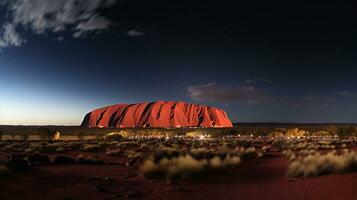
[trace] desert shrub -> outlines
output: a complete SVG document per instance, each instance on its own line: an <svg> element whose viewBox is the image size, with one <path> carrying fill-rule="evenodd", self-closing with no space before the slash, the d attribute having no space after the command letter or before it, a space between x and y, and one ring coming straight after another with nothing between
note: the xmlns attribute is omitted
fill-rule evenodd
<svg viewBox="0 0 357 200"><path fill-rule="evenodd" d="M266 136L270 133L261 129L256 129L255 131L254 129L253 135L258 136Z"/></svg>
<svg viewBox="0 0 357 200"><path fill-rule="evenodd" d="M81 145L83 145L83 143L79 142L69 142L65 143L65 145L66 149L71 150L75 150L80 149Z"/></svg>
<svg viewBox="0 0 357 200"><path fill-rule="evenodd" d="M268 135L268 136L273 137L284 137L284 133L280 131L272 131L274 132L270 132Z"/></svg>
<svg viewBox="0 0 357 200"><path fill-rule="evenodd" d="M39 127L36 132L39 134L41 140L49 140L53 138L55 136L56 132L57 131L50 130L49 128L45 127Z"/></svg>
<svg viewBox="0 0 357 200"><path fill-rule="evenodd" d="M110 149L112 150L107 150L105 153L106 155L111 156L118 156L122 154L123 152L119 149Z"/></svg>
<svg viewBox="0 0 357 200"><path fill-rule="evenodd" d="M254 147L250 147L245 150L245 154L249 154L256 153L256 148Z"/></svg>
<svg viewBox="0 0 357 200"><path fill-rule="evenodd" d="M270 150L271 148L271 146L263 146L262 149L263 152L266 152Z"/></svg>
<svg viewBox="0 0 357 200"><path fill-rule="evenodd" d="M319 153L314 154L310 154L306 156L301 157L297 159L290 164L288 168L287 176L292 177L298 177L302 176L307 177L313 177L325 174L345 172L355 170L357 169L357 154L352 151L345 151L339 155L334 151L331 152L324 155L320 155Z"/></svg>
<svg viewBox="0 0 357 200"><path fill-rule="evenodd" d="M81 131L78 132L74 134L77 136L77 137L79 141L83 141L85 136L85 133Z"/></svg>
<svg viewBox="0 0 357 200"><path fill-rule="evenodd" d="M2 135L4 134L3 130L0 129L0 142L2 139Z"/></svg>
<svg viewBox="0 0 357 200"><path fill-rule="evenodd" d="M216 151L214 152L209 149L202 147L198 148L194 148L189 151L189 154L196 159L204 159L213 157L216 154L223 154L221 153L225 152L225 148L223 148L219 151Z"/></svg>
<svg viewBox="0 0 357 200"><path fill-rule="evenodd" d="M120 131L118 132L111 132L105 135L104 138L104 139L109 140L115 140L119 141L123 139L123 138L128 136L129 134L125 131Z"/></svg>
<svg viewBox="0 0 357 200"><path fill-rule="evenodd" d="M296 156L295 152L289 149L287 150L285 150L281 153L284 155L291 161L295 160Z"/></svg>
<svg viewBox="0 0 357 200"><path fill-rule="evenodd" d="M143 143L142 143L139 148L140 148L140 150L144 151L151 150L151 146L147 144Z"/></svg>
<svg viewBox="0 0 357 200"><path fill-rule="evenodd" d="M59 131L55 131L55 132L52 139L55 140L60 140L61 136L60 132Z"/></svg>
<svg viewBox="0 0 357 200"><path fill-rule="evenodd" d="M134 147L138 147L141 145L137 142L133 141L122 141L124 142L120 142L115 146L119 148Z"/></svg>
<svg viewBox="0 0 357 200"><path fill-rule="evenodd" d="M336 131L336 134L339 136L353 136L357 135L357 128L354 126L339 126Z"/></svg>
<svg viewBox="0 0 357 200"><path fill-rule="evenodd" d="M332 135L332 133L328 131L320 130L322 131L317 131L312 133L312 135L317 136L328 136Z"/></svg>
<svg viewBox="0 0 357 200"><path fill-rule="evenodd" d="M240 157L228 155L223 159L217 155L209 159L197 159L188 154L175 157L169 158L165 157L159 160L156 160L152 157L144 161L140 168L140 172L145 176L150 178L159 177L165 177L170 181L183 178L192 178L203 173L208 170L219 170L230 167L234 167L238 166L241 162Z"/></svg>
<svg viewBox="0 0 357 200"><path fill-rule="evenodd" d="M195 159L189 155L184 155L186 156L181 156L177 158L168 159L166 158L161 159L158 163L155 163L153 159L146 160L140 169L141 173L148 177L159 176L165 176L168 180L172 180L180 178L187 178L192 177L203 171L203 170L207 163L207 160L202 160L200 161Z"/></svg>
<svg viewBox="0 0 357 200"><path fill-rule="evenodd" d="M7 175L9 172L7 168L4 164L0 164L0 178Z"/></svg>
<svg viewBox="0 0 357 200"><path fill-rule="evenodd" d="M167 178L171 180L173 179L184 178L188 178L193 177L199 173L203 172L204 169L207 164L207 160L197 160L188 155L184 156L183 156L176 158L174 158L169 161L165 162L167 160L161 160L164 162L159 164L168 166L167 171Z"/></svg>
<svg viewBox="0 0 357 200"><path fill-rule="evenodd" d="M83 151L92 152L100 150L102 147L101 145L95 144L85 144L81 146L80 150Z"/></svg>
<svg viewBox="0 0 357 200"><path fill-rule="evenodd" d="M57 142L55 143L48 143L47 145L43 146L42 151L47 153L60 152L64 150L65 144L66 143L61 142Z"/></svg>
<svg viewBox="0 0 357 200"><path fill-rule="evenodd" d="M186 135L186 136L194 138L199 138L199 137L208 135L208 133L206 131L199 129L196 130L187 132Z"/></svg>
<svg viewBox="0 0 357 200"><path fill-rule="evenodd" d="M25 133L21 135L22 139L22 140L27 141L29 140L29 134Z"/></svg>
<svg viewBox="0 0 357 200"><path fill-rule="evenodd" d="M179 151L174 148L170 147L165 147L161 146L155 151L154 151L153 155L153 159L156 161L158 161L166 157L169 158L175 157L179 156Z"/></svg>
<svg viewBox="0 0 357 200"><path fill-rule="evenodd" d="M36 153L42 152L42 151L44 147L42 144L38 143L31 143L27 149L24 151L27 153L34 153L38 152Z"/></svg>
<svg viewBox="0 0 357 200"><path fill-rule="evenodd" d="M307 132L303 130L299 130L298 128L295 128L291 129L287 129L286 134L285 132L285 136L292 137L294 137L305 136Z"/></svg>
<svg viewBox="0 0 357 200"><path fill-rule="evenodd" d="M81 164L96 165L105 165L105 162L94 156L85 156L81 154L79 155L78 156L77 163Z"/></svg>
<svg viewBox="0 0 357 200"><path fill-rule="evenodd" d="M165 170L156 163L155 163L153 159L148 159L146 160L145 160L143 164L142 164L140 168L140 172L147 177L151 178L161 176L163 176L165 172Z"/></svg>
<svg viewBox="0 0 357 200"><path fill-rule="evenodd" d="M132 166L138 163L142 158L142 154L141 152L131 151L125 151L126 157L127 155L127 160L126 165L128 166Z"/></svg>
<svg viewBox="0 0 357 200"><path fill-rule="evenodd" d="M15 143L11 143L5 146L4 146L3 150L6 152L23 152L26 148L27 145L23 143L17 143L13 142Z"/></svg>

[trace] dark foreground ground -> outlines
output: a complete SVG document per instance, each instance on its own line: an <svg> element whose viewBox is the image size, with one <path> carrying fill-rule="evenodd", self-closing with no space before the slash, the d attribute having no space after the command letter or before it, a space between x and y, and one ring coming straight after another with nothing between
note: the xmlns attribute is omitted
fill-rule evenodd
<svg viewBox="0 0 357 200"><path fill-rule="evenodd" d="M290 179L285 176L289 162L280 152L265 153L264 157L246 160L238 168L226 170L219 173L209 174L194 180L181 180L175 183L169 183L161 179L148 179L138 174L136 167L125 167L125 160L117 157L110 157L100 153L84 153L88 154L94 154L107 163L107 165L63 164L46 164L33 167L30 171L12 174L6 177L0 178L0 199L82 199L168 199L172 200L193 199L290 199L357 199L357 173L335 174L311 178L300 178ZM70 152L62 154L74 157L83 152ZM50 154L51 159L58 155Z"/></svg>

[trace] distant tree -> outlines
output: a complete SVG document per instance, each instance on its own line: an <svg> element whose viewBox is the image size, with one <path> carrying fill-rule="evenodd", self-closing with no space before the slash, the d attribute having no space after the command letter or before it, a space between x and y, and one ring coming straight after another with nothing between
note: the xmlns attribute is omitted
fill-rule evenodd
<svg viewBox="0 0 357 200"><path fill-rule="evenodd" d="M338 127L336 125L332 125L328 127L327 130L329 132L333 135L336 135L338 130Z"/></svg>
<svg viewBox="0 0 357 200"><path fill-rule="evenodd" d="M37 133L39 133L40 139L43 140L49 140L53 138L55 136L56 132L57 131L54 131L46 127L41 127L37 129Z"/></svg>
<svg viewBox="0 0 357 200"><path fill-rule="evenodd" d="M29 139L29 134L25 133L23 135L22 133L22 138L24 141L28 141Z"/></svg>
<svg viewBox="0 0 357 200"><path fill-rule="evenodd" d="M259 129L256 129L253 133L254 136L266 136L270 133L268 131L264 131L264 130L257 128Z"/></svg>
<svg viewBox="0 0 357 200"><path fill-rule="evenodd" d="M339 126L337 129L336 134L343 137L344 136L352 136L357 135L357 131L356 127L352 126Z"/></svg>

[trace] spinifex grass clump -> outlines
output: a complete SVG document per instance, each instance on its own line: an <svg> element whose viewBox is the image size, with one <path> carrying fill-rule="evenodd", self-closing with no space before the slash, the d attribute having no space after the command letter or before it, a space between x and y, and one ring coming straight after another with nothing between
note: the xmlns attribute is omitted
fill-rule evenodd
<svg viewBox="0 0 357 200"><path fill-rule="evenodd" d="M300 176L309 177L313 177L322 175L326 174L347 172L352 171L357 171L357 154L352 151L345 150L342 154L337 154L336 151L333 151L324 155L319 154L319 153L303 155L292 162L289 166L287 175L290 177L302 177Z"/></svg>
<svg viewBox="0 0 357 200"><path fill-rule="evenodd" d="M228 155L223 159L217 155L211 158L197 159L189 154L183 154L183 155L167 157L162 157L159 159L153 156L146 160L144 162L139 171L145 176L150 178L161 177L165 177L170 181L179 179L184 178L193 178L204 173L205 172L211 170L223 169L229 167L233 167L238 166L241 162L240 157Z"/></svg>

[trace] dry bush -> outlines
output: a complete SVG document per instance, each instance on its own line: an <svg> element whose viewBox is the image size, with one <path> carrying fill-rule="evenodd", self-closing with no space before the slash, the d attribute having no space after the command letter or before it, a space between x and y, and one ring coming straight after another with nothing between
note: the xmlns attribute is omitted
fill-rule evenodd
<svg viewBox="0 0 357 200"><path fill-rule="evenodd" d="M55 133L52 139L55 140L60 140L61 136L61 135L59 131L55 131Z"/></svg>
<svg viewBox="0 0 357 200"><path fill-rule="evenodd" d="M106 155L111 156L118 156L122 154L124 152L119 149L109 149L111 150L107 150L105 153Z"/></svg>
<svg viewBox="0 0 357 200"><path fill-rule="evenodd" d="M174 158L170 160L166 160L168 161L159 164L162 165L166 166L167 170L167 177L169 180L181 178L187 178L192 177L200 173L202 173L207 164L207 160L197 160L191 157L190 155L185 155L187 156L181 156L177 158ZM164 159L160 162L165 161Z"/></svg>
<svg viewBox="0 0 357 200"><path fill-rule="evenodd" d="M79 142L66 142L65 144L65 148L69 150L76 150L80 149L81 145L83 145L83 143Z"/></svg>
<svg viewBox="0 0 357 200"><path fill-rule="evenodd" d="M192 178L197 176L201 174L207 170L219 170L224 169L230 167L234 167L238 166L241 162L240 157L228 155L223 159L217 155L209 159L197 159L188 154L175 157L169 158L165 157L155 161L154 157L150 157L149 159L145 160L143 164L140 168L140 172L145 176L150 178L159 177L165 177L170 181L182 178Z"/></svg>
<svg viewBox="0 0 357 200"><path fill-rule="evenodd" d="M58 131L54 131L46 127L39 127L39 129L38 127L36 131L39 135L41 140L49 140L53 139L57 132Z"/></svg>
<svg viewBox="0 0 357 200"><path fill-rule="evenodd" d="M29 145L29 146L25 151L25 153L37 153L42 152L44 146L42 144L38 143L33 143Z"/></svg>
<svg viewBox="0 0 357 200"><path fill-rule="evenodd" d="M269 132L268 136L273 137L284 137L284 133L280 131L274 131L270 133Z"/></svg>
<svg viewBox="0 0 357 200"><path fill-rule="evenodd" d="M289 149L287 150L285 150L281 153L284 155L291 161L295 160L296 156L295 152Z"/></svg>
<svg viewBox="0 0 357 200"><path fill-rule="evenodd" d="M109 140L115 140L119 141L128 136L129 134L125 131L120 131L118 132L111 132L105 135L104 138L104 139Z"/></svg>
<svg viewBox="0 0 357 200"><path fill-rule="evenodd" d="M101 145L95 144L83 144L80 149L82 151L92 152L100 150L102 147Z"/></svg>
<svg viewBox="0 0 357 200"><path fill-rule="evenodd" d="M176 149L171 147L167 147L161 146L153 153L154 160L156 161L161 160L161 159L166 157L167 158L178 157L181 153Z"/></svg>
<svg viewBox="0 0 357 200"><path fill-rule="evenodd" d="M265 152L269 151L272 147L270 146L263 146L262 149L263 152Z"/></svg>
<svg viewBox="0 0 357 200"><path fill-rule="evenodd" d="M285 136L292 137L299 137L304 136L308 134L308 132L303 130L299 130L298 128L295 128L291 129L287 129L285 133Z"/></svg>
<svg viewBox="0 0 357 200"><path fill-rule="evenodd" d="M122 141L124 142L120 142L115 146L119 148L134 147L138 147L141 145L137 142L133 141Z"/></svg>
<svg viewBox="0 0 357 200"><path fill-rule="evenodd" d="M328 131L320 130L322 131L317 131L312 133L312 135L317 136L327 136L332 135L332 133Z"/></svg>
<svg viewBox="0 0 357 200"><path fill-rule="evenodd" d="M214 155L219 154L224 154L224 156L227 154L222 152L226 152L226 149L223 150L223 148L219 151L212 151L211 149L203 148L205 147L201 147L199 148L194 148L189 151L190 155L192 156L196 159L203 159L212 158Z"/></svg>
<svg viewBox="0 0 357 200"><path fill-rule="evenodd" d="M9 172L7 168L4 164L0 164L0 177L6 176Z"/></svg>
<svg viewBox="0 0 357 200"><path fill-rule="evenodd" d="M185 135L192 138L198 138L202 136L206 136L208 135L206 131L199 129L195 130L194 130L186 133Z"/></svg>
<svg viewBox="0 0 357 200"><path fill-rule="evenodd" d="M61 142L58 142L54 143L48 143L47 145L43 146L42 151L43 152L49 153L54 152L59 152L64 151L65 143Z"/></svg>
<svg viewBox="0 0 357 200"><path fill-rule="evenodd" d="M23 152L25 151L27 147L27 143L10 143L6 145L5 145L3 149L3 151L8 152L16 152L18 153Z"/></svg>
<svg viewBox="0 0 357 200"><path fill-rule="evenodd" d="M297 159L290 164L289 166L287 175L290 177L298 177L302 176L307 177L313 177L325 174L345 172L351 171L357 169L357 154L352 151L345 151L341 154L336 154L336 150L331 152L324 155L320 155L319 153L314 154L310 154Z"/></svg>
<svg viewBox="0 0 357 200"><path fill-rule="evenodd" d="M249 154L256 153L256 148L254 147L250 147L246 149L245 154Z"/></svg>
<svg viewBox="0 0 357 200"><path fill-rule="evenodd" d="M126 157L127 155L127 160L126 165L128 166L132 166L136 164L143 159L143 154L141 152L129 151L125 151Z"/></svg>
<svg viewBox="0 0 357 200"><path fill-rule="evenodd" d="M105 162L99 159L98 157L94 156L85 156L81 154L79 155L78 156L77 163L81 164L98 165L105 165Z"/></svg>
<svg viewBox="0 0 357 200"><path fill-rule="evenodd" d="M143 165L140 168L140 172L147 177L155 177L159 176L159 177L163 176L170 180L181 178L186 178L191 177L202 171L207 164L207 160L197 160L189 155L187 155L174 158L170 159L166 158L161 159L159 162L155 162L153 158L150 158L144 161Z"/></svg>

